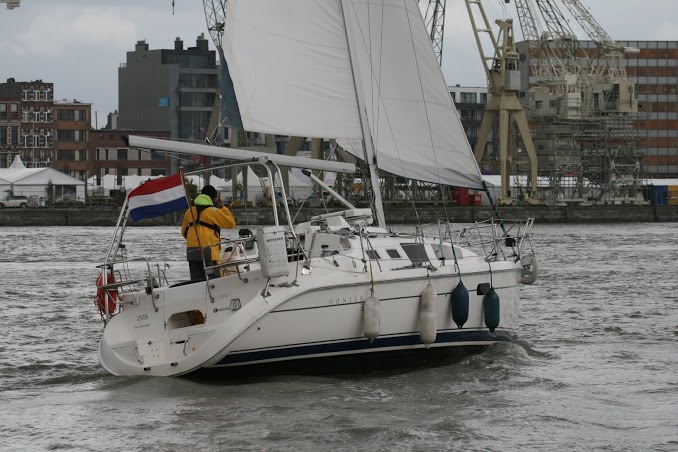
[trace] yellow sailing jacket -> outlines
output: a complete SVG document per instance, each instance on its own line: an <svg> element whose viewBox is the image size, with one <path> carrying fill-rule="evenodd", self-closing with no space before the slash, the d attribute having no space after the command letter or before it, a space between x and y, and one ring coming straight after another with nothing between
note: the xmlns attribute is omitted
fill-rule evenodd
<svg viewBox="0 0 678 452"><path fill-rule="evenodd" d="M211 260L219 262L219 247L217 246L220 240L220 228L231 228L235 227L235 221L233 216L229 209L225 207L220 208L214 207L211 199L206 195L201 194L195 199L193 207L184 214L182 229L182 234L186 241L187 250L193 249L198 250L201 246L205 251L205 260ZM194 224L194 219L197 224Z"/></svg>

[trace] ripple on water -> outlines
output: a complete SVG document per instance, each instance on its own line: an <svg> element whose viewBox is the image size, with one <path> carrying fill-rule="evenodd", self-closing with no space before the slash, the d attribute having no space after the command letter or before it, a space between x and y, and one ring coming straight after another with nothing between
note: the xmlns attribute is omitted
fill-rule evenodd
<svg viewBox="0 0 678 452"><path fill-rule="evenodd" d="M524 287L519 342L496 345L485 352L432 367L357 375L272 377L225 383L201 380L112 377L102 370L97 361L97 345L102 325L92 305L94 279L112 228L2 228L0 247L0 321L5 339L0 346L0 422L11 449L158 450L191 450L198 446L216 450L584 450L672 450L678 448L675 431L676 346L678 315L675 277L663 270L674 267L677 250L674 225L646 224L638 225L537 225L533 235L543 273L535 286ZM170 279L185 279L184 244L176 228L129 228L126 241L142 243L129 253L146 252L170 263ZM14 243L30 243L34 246L17 248Z"/></svg>

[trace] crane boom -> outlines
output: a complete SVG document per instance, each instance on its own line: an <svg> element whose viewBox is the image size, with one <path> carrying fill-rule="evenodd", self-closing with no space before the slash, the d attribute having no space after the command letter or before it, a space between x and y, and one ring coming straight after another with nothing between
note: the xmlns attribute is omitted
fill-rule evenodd
<svg viewBox="0 0 678 452"><path fill-rule="evenodd" d="M442 61L444 38L444 29L446 6L446 0L428 0L428 4L424 16L424 20L427 28L430 32L430 38L434 52L438 61L439 65L442 65ZM419 0L423 2L427 0Z"/></svg>
<svg viewBox="0 0 678 452"><path fill-rule="evenodd" d="M623 48L617 44L595 19L585 7L577 0L561 0L589 37L600 46L608 47L617 50L622 50Z"/></svg>
<svg viewBox="0 0 678 452"><path fill-rule="evenodd" d="M221 44L224 30L225 12L225 0L203 0L203 5L207 27L214 44L221 54L223 53Z"/></svg>

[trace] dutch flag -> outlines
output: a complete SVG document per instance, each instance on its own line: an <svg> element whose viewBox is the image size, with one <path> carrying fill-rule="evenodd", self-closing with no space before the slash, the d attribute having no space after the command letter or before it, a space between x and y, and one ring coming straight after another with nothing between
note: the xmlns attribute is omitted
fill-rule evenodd
<svg viewBox="0 0 678 452"><path fill-rule="evenodd" d="M133 221L138 221L144 218L151 218L160 216L189 207L182 179L180 174L176 174L171 176L148 181L142 184L131 191L128 196L128 207L130 210L130 215Z"/></svg>

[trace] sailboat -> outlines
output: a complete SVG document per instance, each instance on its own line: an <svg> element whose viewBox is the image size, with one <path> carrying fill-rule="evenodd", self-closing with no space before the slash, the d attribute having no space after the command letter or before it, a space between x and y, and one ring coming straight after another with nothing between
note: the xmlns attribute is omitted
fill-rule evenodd
<svg viewBox="0 0 678 452"><path fill-rule="evenodd" d="M371 208L357 208L326 186L345 206L344 210L319 215L293 225L280 174L280 166L355 174L352 164L129 136L131 147L222 157L232 162L232 166L258 166L267 174L271 193L282 192L281 207L272 206L275 224L255 231L241 229L239 237L221 240L222 262L206 269L218 273L204 281L169 282L165 267L146 258L127 258L131 245L122 241L131 206L124 205L102 271L99 293L105 300L99 304L105 324L99 347L100 364L114 375L176 376L210 372L226 377L255 372L345 371L354 368L407 367L453 355L471 353L517 337L521 284L535 281L537 263L529 240L533 220L509 222L496 218L455 230L449 220L437 222L428 236L420 226L413 234L394 232L387 224L380 191L379 169L409 179L450 186L486 189L435 57L416 1L402 0L229 0L226 5L223 45L245 130L281 135L331 138L362 160L365 179L371 182Z"/></svg>

